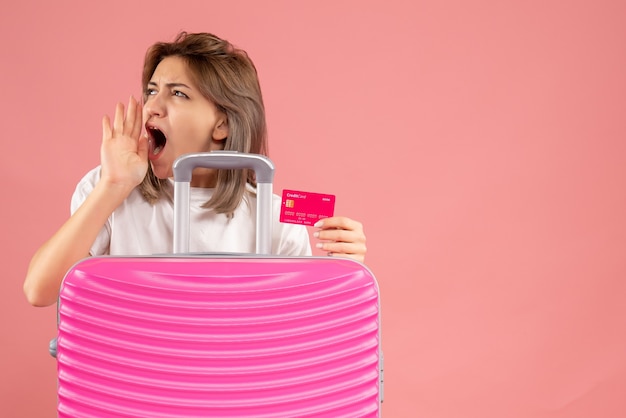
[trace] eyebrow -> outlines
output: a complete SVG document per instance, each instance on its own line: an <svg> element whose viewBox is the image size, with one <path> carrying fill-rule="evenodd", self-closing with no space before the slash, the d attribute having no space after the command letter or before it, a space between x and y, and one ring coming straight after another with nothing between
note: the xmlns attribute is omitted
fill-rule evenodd
<svg viewBox="0 0 626 418"><path fill-rule="evenodd" d="M167 83L164 85L168 88L176 88L183 87L188 89L192 89L189 86L183 83ZM149 83L148 81L148 86L158 86L156 82L150 81Z"/></svg>

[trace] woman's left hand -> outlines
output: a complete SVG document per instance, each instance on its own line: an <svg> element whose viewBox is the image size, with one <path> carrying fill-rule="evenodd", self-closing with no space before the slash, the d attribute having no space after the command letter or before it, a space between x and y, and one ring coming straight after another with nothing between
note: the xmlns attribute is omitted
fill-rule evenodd
<svg viewBox="0 0 626 418"><path fill-rule="evenodd" d="M336 216L323 219L319 221L314 225L319 230L314 233L314 237L320 240L315 247L327 252L331 256L351 258L364 263L365 255L367 250L365 245L366 239L363 229L363 225L359 222L346 217Z"/></svg>

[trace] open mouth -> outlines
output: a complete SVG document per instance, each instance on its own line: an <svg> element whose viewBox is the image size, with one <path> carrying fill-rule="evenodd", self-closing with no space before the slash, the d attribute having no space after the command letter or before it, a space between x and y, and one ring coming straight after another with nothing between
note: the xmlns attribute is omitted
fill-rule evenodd
<svg viewBox="0 0 626 418"><path fill-rule="evenodd" d="M150 138L150 155L154 156L158 155L163 149L166 145L167 139L165 135L162 131L155 127L147 127L147 131Z"/></svg>

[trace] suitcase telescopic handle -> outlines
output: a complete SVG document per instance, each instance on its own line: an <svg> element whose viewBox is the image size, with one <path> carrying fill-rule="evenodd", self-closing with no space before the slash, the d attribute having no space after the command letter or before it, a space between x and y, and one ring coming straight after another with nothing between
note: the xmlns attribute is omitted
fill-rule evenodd
<svg viewBox="0 0 626 418"><path fill-rule="evenodd" d="M189 212L190 185L193 169L197 167L221 169L251 169L255 171L257 184L257 211L256 234L256 254L270 254L271 250L272 224L272 188L275 168L271 160L264 156L257 154L242 153L235 151L213 151L209 152L185 154L176 159L173 165L174 183L174 234L173 253L184 253L189 251L190 211Z"/></svg>

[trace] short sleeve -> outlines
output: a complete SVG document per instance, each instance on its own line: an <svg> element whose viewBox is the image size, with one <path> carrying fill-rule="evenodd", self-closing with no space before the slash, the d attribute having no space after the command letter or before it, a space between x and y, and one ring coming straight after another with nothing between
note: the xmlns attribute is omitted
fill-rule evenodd
<svg viewBox="0 0 626 418"><path fill-rule="evenodd" d="M282 223L279 221L281 205L281 197L274 195L273 200L273 214L274 218L273 243L274 247L272 250L274 255L289 256L308 256L312 255L309 235L306 226L287 223Z"/></svg>
<svg viewBox="0 0 626 418"><path fill-rule="evenodd" d="M288 225L284 224L284 228L288 232L282 234L282 238L279 243L278 254L286 256L308 256L312 255L308 232L306 227L302 225Z"/></svg>
<svg viewBox="0 0 626 418"><path fill-rule="evenodd" d="M83 203L87 197L93 190L100 177L100 167L98 166L86 174L77 185L71 199L71 214L73 215ZM90 255L94 256L99 255L104 255L109 253L109 247L111 232L111 218L109 218L97 237L90 250Z"/></svg>

